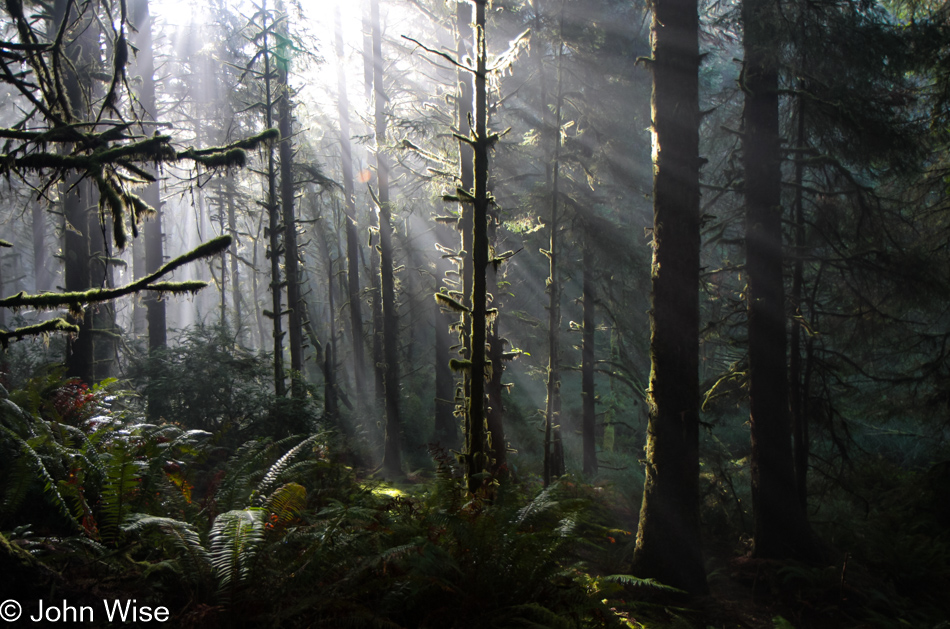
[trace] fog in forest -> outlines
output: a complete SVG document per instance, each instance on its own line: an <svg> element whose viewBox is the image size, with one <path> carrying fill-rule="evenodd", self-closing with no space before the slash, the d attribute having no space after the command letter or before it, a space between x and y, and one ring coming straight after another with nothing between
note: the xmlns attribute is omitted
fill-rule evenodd
<svg viewBox="0 0 950 629"><path fill-rule="evenodd" d="M49 623L89 605L92 626L106 626L109 601L136 599L144 621L166 614L171 626L614 627L943 627L950 587L950 164L950 11L938 3L910 1L474 0L190 0L11 0L0 14L0 537L1 598Z"/></svg>

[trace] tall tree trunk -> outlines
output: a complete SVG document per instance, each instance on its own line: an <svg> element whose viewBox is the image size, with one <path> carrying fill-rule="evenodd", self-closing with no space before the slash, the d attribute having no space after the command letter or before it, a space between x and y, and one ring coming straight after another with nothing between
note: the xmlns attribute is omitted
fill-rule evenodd
<svg viewBox="0 0 950 629"><path fill-rule="evenodd" d="M344 61L344 51L340 7L336 4L335 13L335 49L338 61L337 71L338 77L338 114L340 127L341 165L343 182L347 262L347 298L350 314L349 323L353 346L355 387L356 391L357 415L363 416L363 395L366 390L365 351L361 305L359 271L359 239L356 212L349 116L349 108Z"/></svg>
<svg viewBox="0 0 950 629"><path fill-rule="evenodd" d="M455 380L449 364L449 356L451 340L450 326L453 320L451 313L444 312L437 302L433 302L434 309L433 313L435 344L434 348L435 358L435 388L434 413L435 421L433 441L443 447L449 449L457 447L457 431L455 414ZM437 269L442 272L437 277L444 274L451 267L440 259L441 264L437 263Z"/></svg>
<svg viewBox="0 0 950 629"><path fill-rule="evenodd" d="M485 411L486 340L487 324L486 302L487 298L488 232L488 156L493 139L488 136L486 9L487 0L475 0L475 25L476 71L474 94L474 113L475 127L472 141L474 157L474 193L473 232L471 252L473 277L471 299L471 360L470 365L471 383L469 403L469 420L466 453L468 487L473 494L482 484L481 474L489 465L486 440Z"/></svg>
<svg viewBox="0 0 950 629"><path fill-rule="evenodd" d="M50 274L47 265L47 248L46 244L47 218L44 205L39 201L34 201L31 206L34 280L34 292L39 293L49 290L51 286Z"/></svg>
<svg viewBox="0 0 950 629"><path fill-rule="evenodd" d="M392 234L392 208L389 192L389 164L385 153L387 120L385 112L386 96L383 81L382 37L379 10L379 0L372 0L371 5L374 69L374 108L379 219L380 264L379 269L383 327L382 333L384 370L384 386L386 421L383 467L389 475L401 475L401 435L399 363L398 350L398 313L396 303Z"/></svg>
<svg viewBox="0 0 950 629"><path fill-rule="evenodd" d="M144 117L150 122L157 121L157 111L155 91L153 44L149 0L137 0L132 6L131 15L138 34L136 42L139 72L142 78L139 100L144 110ZM164 262L163 219L164 213L160 197L159 182L147 184L142 194L143 200L155 210L156 214L145 223L143 231L145 253L144 258L144 270L146 274L157 271ZM146 310L146 320L148 332L148 348L150 353L164 349L167 345L166 302L150 291L141 298ZM155 421L166 412L165 396L153 391L148 396L148 416L150 421ZM153 168L147 172L158 175Z"/></svg>
<svg viewBox="0 0 950 629"><path fill-rule="evenodd" d="M807 560L817 557L818 548L797 495L790 430L783 272L781 186L781 151L779 131L778 67L780 50L774 35L774 6L766 0L744 0L742 10L745 55L744 74L743 156L745 171L746 215L746 264L748 280L748 327L752 460L751 464L754 523L754 555L764 558L792 558Z"/></svg>
<svg viewBox="0 0 950 629"><path fill-rule="evenodd" d="M464 202L459 204L461 250L460 265L462 304L470 310L474 276L473 267L474 204ZM474 78L468 70L459 69L457 78L458 84L457 107L458 127L461 135L469 138L473 136ZM457 58L461 59L475 54L473 22L473 5L467 2L458 2L456 8ZM459 140L460 187L469 194L475 194L474 170L474 148L471 143ZM461 376L461 394L456 397L460 400L457 411L462 419L463 431L467 439L471 429L470 409L466 401L471 397L472 372L463 370ZM464 360L472 360L472 320L470 311L460 314L461 322L460 331L461 355Z"/></svg>
<svg viewBox="0 0 950 629"><path fill-rule="evenodd" d="M113 376L116 369L117 336L115 304L112 300L91 306L87 311L87 315L92 317L93 345L93 382L99 382ZM111 247L107 236L112 230L112 218L108 218L103 222L98 211L92 211L87 214L86 232L90 249L90 265L88 269L90 276L90 285L95 288L106 288L114 286Z"/></svg>
<svg viewBox="0 0 950 629"><path fill-rule="evenodd" d="M583 282L583 297L582 382L582 431L583 471L586 476L591 477L598 473L598 465L596 451L595 388L594 373L595 351L594 347L595 337L595 309L593 243L593 236L585 229L582 256Z"/></svg>
<svg viewBox="0 0 950 629"><path fill-rule="evenodd" d="M301 380L303 368L303 333L302 314L303 308L300 295L300 280L294 199L291 92L288 83L289 59L278 59L278 122L281 140L279 146L281 189L281 203L284 228L284 267L287 290L288 310L288 336L290 355L291 383L291 393L294 398L302 398L306 392ZM283 9L283 3L278 3L278 8ZM286 31L286 19L282 28Z"/></svg>
<svg viewBox="0 0 950 629"><path fill-rule="evenodd" d="M805 391L803 385L803 377L801 347L802 313L802 295L804 268L803 259L805 248L805 234L803 186L804 172L803 151L807 145L805 122L805 107L804 98L799 95L797 103L797 138L798 158L795 165L795 190L794 213L795 237L795 254L791 300L794 317L791 324L789 371L789 388L793 435L796 484L801 509L807 509L807 472L809 453L809 446L807 436L807 417L805 413Z"/></svg>
<svg viewBox="0 0 950 629"><path fill-rule="evenodd" d="M227 173L225 177L225 188L228 232L232 238L232 242L229 252L233 318L234 320L235 338L240 342L243 337L244 322L242 314L239 265L237 251L239 240L237 225L234 178L232 173Z"/></svg>
<svg viewBox="0 0 950 629"><path fill-rule="evenodd" d="M633 564L633 572L694 593L707 590L700 539L698 476L699 472L699 392L698 375L699 329L700 220L699 158L698 37L699 25L696 0L655 0L653 18L653 87L652 104L654 180L654 204L651 333L651 372L648 393L649 418L646 455L645 483Z"/></svg>
<svg viewBox="0 0 950 629"><path fill-rule="evenodd" d="M267 150L267 210L269 218L269 246L266 254L270 261L271 279L270 284L272 305L274 369L275 392L278 397L283 397L286 393L283 360L282 301L282 281L280 269L280 258L284 252L280 238L281 226L280 205L277 198L277 179L274 150L270 144ZM275 104L272 83L271 55L269 38L267 1L263 0L262 7L263 21L263 48L266 124L267 128L273 128L273 109Z"/></svg>
<svg viewBox="0 0 950 629"><path fill-rule="evenodd" d="M492 461L490 469L493 474L499 475L507 473L507 444L504 428L504 411L502 394L504 387L502 381L506 361L504 345L507 341L500 336L500 316L497 315L489 319L487 338L489 369L486 384L487 401L486 424ZM498 290L498 265L489 265L491 275L492 297L492 308L498 312L502 307L501 291ZM497 228L499 221L489 210L489 241L494 249L497 244Z"/></svg>
<svg viewBox="0 0 950 629"><path fill-rule="evenodd" d="M379 221L378 212L371 210L369 214L370 226L369 250L370 256L369 266L366 270L370 283L372 322L372 341L371 345L374 381L375 402L378 408L385 408L384 364L382 332L384 327L379 272L380 267L379 252ZM375 61L373 40L374 24L372 17L372 0L365 0L364 6L363 23L364 86L366 99L371 102L374 92ZM369 131L375 133L375 127Z"/></svg>
<svg viewBox="0 0 950 629"><path fill-rule="evenodd" d="M63 211L65 224L64 235L65 291L82 291L91 288L90 267L91 263L90 252L89 215L98 216L91 209L96 203L96 189L89 181L80 181L79 175L70 175L62 186ZM73 64L64 71L64 86L74 121L88 117L88 105L84 95L80 73L98 62L92 55L96 30L87 23L79 35L67 48L66 53ZM93 307L85 306L80 317L68 316L68 322L79 325L80 330L78 334L67 339L66 367L68 376L75 377L90 385L94 383ZM54 31L66 18L67 0L55 0L53 21L56 25Z"/></svg>
<svg viewBox="0 0 950 629"><path fill-rule="evenodd" d="M558 274L558 232L560 228L558 210L561 136L560 132L562 111L562 71L561 62L563 51L563 42L557 52L558 74L558 90L555 107L554 146L552 162L551 207L549 221L549 250L545 252L549 262L549 276L547 280L547 290L549 297L548 345L549 351L549 360L547 374L547 393L545 413L545 430L543 482L547 487L553 478L564 474L562 448L559 431L560 393L560 348L559 344L560 312L560 286Z"/></svg>
<svg viewBox="0 0 950 629"><path fill-rule="evenodd" d="M325 385L324 397L325 401L324 420L332 426L340 425L336 364L336 336L334 286L333 261L329 254L329 249L327 245L326 249L327 279L327 292L329 311L328 323L329 333L329 339L325 346L325 356L323 370ZM321 234L321 238L325 243L325 239Z"/></svg>

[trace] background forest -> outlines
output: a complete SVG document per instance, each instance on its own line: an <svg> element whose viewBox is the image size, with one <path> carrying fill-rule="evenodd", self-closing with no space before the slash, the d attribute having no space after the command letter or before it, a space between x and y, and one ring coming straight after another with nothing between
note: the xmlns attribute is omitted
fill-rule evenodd
<svg viewBox="0 0 950 629"><path fill-rule="evenodd" d="M950 627L950 19L950 5L926 0L363 0L347 3L330 0L6 0L0 22L0 597L21 602L25 616L53 604L96 605L95 626L107 626L101 599L167 607L173 627Z"/></svg>

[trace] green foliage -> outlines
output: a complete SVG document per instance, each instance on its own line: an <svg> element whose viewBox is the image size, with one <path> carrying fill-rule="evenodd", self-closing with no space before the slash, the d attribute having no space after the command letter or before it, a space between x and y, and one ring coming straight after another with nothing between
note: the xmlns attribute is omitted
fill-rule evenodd
<svg viewBox="0 0 950 629"><path fill-rule="evenodd" d="M226 601L232 600L238 586L243 583L249 574L253 560L263 541L263 510L254 508L240 510L232 510L218 516L215 520L210 532L210 556L219 584L220 589Z"/></svg>
<svg viewBox="0 0 950 629"><path fill-rule="evenodd" d="M236 445L255 435L279 434L289 418L306 418L307 409L275 409L277 402L273 397L271 365L267 356L255 353L240 344L233 332L220 326L197 325L183 332L177 342L134 365L130 375L131 382L143 393L143 398L163 400L166 420L172 420L188 428L225 433L228 443Z"/></svg>

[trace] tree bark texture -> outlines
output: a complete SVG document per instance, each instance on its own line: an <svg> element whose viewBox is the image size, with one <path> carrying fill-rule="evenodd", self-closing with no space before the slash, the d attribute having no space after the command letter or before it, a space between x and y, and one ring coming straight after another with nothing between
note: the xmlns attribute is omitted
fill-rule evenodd
<svg viewBox="0 0 950 629"><path fill-rule="evenodd" d="M282 398L286 392L283 361L282 298L282 282L280 268L280 260L283 250L281 239L281 222L280 205L278 201L277 178L274 150L272 146L267 147L267 201L269 244L265 254L270 260L271 279L270 283L272 310L275 394ZM273 80L271 54L269 37L266 30L263 36L263 48L266 128L273 128L273 111L275 103L272 84ZM264 18L263 27L267 29L268 13L266 0L261 5Z"/></svg>
<svg viewBox="0 0 950 629"><path fill-rule="evenodd" d="M462 285L462 304L470 309L474 275L473 266L474 205L469 203L459 203L461 248L460 272ZM472 138L472 125L474 113L474 78L470 72L459 69L458 75L457 115L460 134ZM456 6L457 54L459 59L475 55L473 6L467 2L459 2ZM460 187L471 194L475 193L474 166L474 147L469 142L459 141ZM471 432L470 408L467 402L471 395L472 372L462 371L459 412L463 421L463 430L466 436ZM470 312L462 312L461 317L461 354L463 359L472 361L472 317Z"/></svg>
<svg viewBox="0 0 950 629"><path fill-rule="evenodd" d="M488 136L486 21L486 0L475 0L475 13L476 73L473 104L475 125L473 140L474 190L472 247L471 252L473 278L471 298L471 384L469 398L469 421L466 451L468 488L474 493L482 484L481 475L489 466L486 438L485 392L487 319L486 315L488 248L488 158L491 140Z"/></svg>
<svg viewBox="0 0 950 629"><path fill-rule="evenodd" d="M647 399L649 410L644 491L633 563L633 572L694 593L707 591L700 539L698 480L699 472L698 431L699 395L698 372L699 334L700 199L699 180L698 17L696 0L657 0L654 4L653 24L653 86L652 105L653 127L654 204L651 331L651 373Z"/></svg>
<svg viewBox="0 0 950 629"><path fill-rule="evenodd" d="M81 291L91 288L89 215L98 216L94 210L97 191L90 181L80 181L79 175L69 175L62 187L63 208L65 225L64 234L64 287L66 291ZM98 60L92 56L96 30L86 22L79 25L80 35L67 46L66 54L70 59L72 66L64 70L64 85L70 108L72 122L83 119L87 116L88 102L82 86L85 81L80 73L97 69ZM79 325L80 333L67 339L66 358L66 376L75 377L90 385L94 383L93 306L85 306L80 317L68 316L67 321ZM67 0L56 0L53 20L56 30L66 17Z"/></svg>

